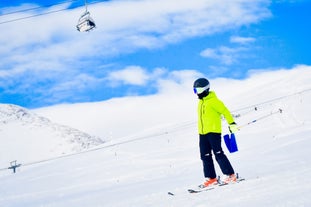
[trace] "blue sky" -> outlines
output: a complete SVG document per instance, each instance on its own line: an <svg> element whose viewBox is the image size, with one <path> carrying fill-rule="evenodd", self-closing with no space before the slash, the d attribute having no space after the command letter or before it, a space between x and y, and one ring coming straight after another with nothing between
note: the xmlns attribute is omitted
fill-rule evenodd
<svg viewBox="0 0 311 207"><path fill-rule="evenodd" d="M284 69L290 69L297 65L311 65L309 49L311 45L310 17L311 1L305 0L290 1L280 0L274 1L260 0L256 1L242 0L237 1L207 0L190 1L186 0L139 0L89 1L88 9L98 28L85 34L76 31L75 26L84 9L82 1L75 0L49 1L48 5L45 1L10 1L0 2L0 25L1 29L0 40L0 103L8 103L20 105L29 108L36 108L65 103L93 102L124 96L157 94L169 89L174 84L187 84L199 76L204 76L210 79L221 77L240 79L246 78L255 71Z"/></svg>

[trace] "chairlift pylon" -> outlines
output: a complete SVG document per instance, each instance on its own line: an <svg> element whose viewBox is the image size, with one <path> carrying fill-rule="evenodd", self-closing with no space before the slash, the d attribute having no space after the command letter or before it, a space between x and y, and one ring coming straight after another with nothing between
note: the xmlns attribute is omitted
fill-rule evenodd
<svg viewBox="0 0 311 207"><path fill-rule="evenodd" d="M76 27L79 32L87 32L95 28L96 26L94 20L90 17L90 13L87 9L87 1L85 0L85 11L80 17L78 21L78 23Z"/></svg>

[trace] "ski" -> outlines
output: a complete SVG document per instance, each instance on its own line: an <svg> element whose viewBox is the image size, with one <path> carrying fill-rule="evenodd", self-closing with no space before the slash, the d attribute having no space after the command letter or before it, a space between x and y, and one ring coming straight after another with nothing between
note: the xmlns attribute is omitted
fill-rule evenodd
<svg viewBox="0 0 311 207"><path fill-rule="evenodd" d="M213 190L215 188L213 187L206 187L208 188L203 188L199 189L201 188L195 189L188 189L187 191L190 193L199 193L205 191Z"/></svg>
<svg viewBox="0 0 311 207"><path fill-rule="evenodd" d="M221 182L216 186L220 186L231 185L237 183L238 183L245 180L245 178L237 178L236 182L232 183L227 183Z"/></svg>
<svg viewBox="0 0 311 207"><path fill-rule="evenodd" d="M214 189L214 187L200 188L198 186L196 190L196 188L190 189L187 190L188 193L198 193L204 191L206 191ZM167 194L171 196L175 196L177 194L174 192L169 191ZM177 193L178 194L181 192Z"/></svg>

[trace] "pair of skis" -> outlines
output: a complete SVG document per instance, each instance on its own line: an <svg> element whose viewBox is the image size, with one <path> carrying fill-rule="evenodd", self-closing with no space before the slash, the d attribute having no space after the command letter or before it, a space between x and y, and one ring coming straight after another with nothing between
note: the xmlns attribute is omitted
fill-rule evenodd
<svg viewBox="0 0 311 207"><path fill-rule="evenodd" d="M245 180L245 179L238 176L238 174L236 175L237 179L235 182L230 183L226 183L222 181L218 178L218 183L215 185L209 187L205 187L199 186L195 189L188 189L188 192L191 193L199 193L204 191L208 191L214 189L216 188L214 187L229 185L233 184L238 183Z"/></svg>
<svg viewBox="0 0 311 207"><path fill-rule="evenodd" d="M218 178L218 183L215 185L208 187L203 187L199 186L195 188L191 188L186 191L190 193L192 193L190 194L197 193L198 193L206 191L212 190L220 186L224 186L233 184L241 182L245 180L245 178L242 178L237 175L239 174L236 174L237 178L236 182L230 183L226 183L222 181ZM175 194L171 192L168 192L168 195L174 196Z"/></svg>

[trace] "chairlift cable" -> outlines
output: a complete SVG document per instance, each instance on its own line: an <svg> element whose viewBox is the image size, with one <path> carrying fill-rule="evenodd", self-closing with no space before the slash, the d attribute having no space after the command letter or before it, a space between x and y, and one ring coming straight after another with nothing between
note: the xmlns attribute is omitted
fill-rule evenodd
<svg viewBox="0 0 311 207"><path fill-rule="evenodd" d="M42 16L54 13L61 12L69 9L67 8L63 8L65 9L61 9L48 12L37 14L32 15L19 18L9 20L0 22L0 26L2 24L10 23L14 22L31 18L35 17ZM13 12L0 15L0 17L3 16L16 13L20 13L24 11L22 10L14 12ZM89 3L89 5L98 3L103 2L102 0L99 0ZM28 11L33 10L41 8L47 8L42 6L40 7L32 8L28 9L29 10ZM66 3L72 1L78 1L76 0L69 0L71 1L64 2L62 3ZM60 3L58 4L54 4L51 6L62 4ZM24 10L26 10L27 11L27 9Z"/></svg>
<svg viewBox="0 0 311 207"><path fill-rule="evenodd" d="M0 21L0 25L3 24L7 23L11 23L17 21L23 20L35 17L42 16L54 13L60 12L68 9L59 9L61 10L57 10L44 13L38 14L33 15L19 18L14 19L1 22Z"/></svg>
<svg viewBox="0 0 311 207"><path fill-rule="evenodd" d="M310 92L311 90L311 88L306 89L301 91L298 91L298 92L283 96L282 96L272 99L256 104L255 104L248 106L237 109L232 111L232 112L236 112L241 111L247 109L254 108L258 106L267 104L275 102L289 97L298 95L304 93Z"/></svg>
<svg viewBox="0 0 311 207"><path fill-rule="evenodd" d="M87 13L87 0L83 1L85 2L85 7Z"/></svg>
<svg viewBox="0 0 311 207"><path fill-rule="evenodd" d="M52 4L44 5L36 7L34 7L26 9L14 11L1 14L0 13L0 17L3 16L11 15L12 14L21 13L29 11L36 10L43 8L45 8L49 7L63 4L77 1L79 0L66 0L68 1L59 2L61 3Z"/></svg>

